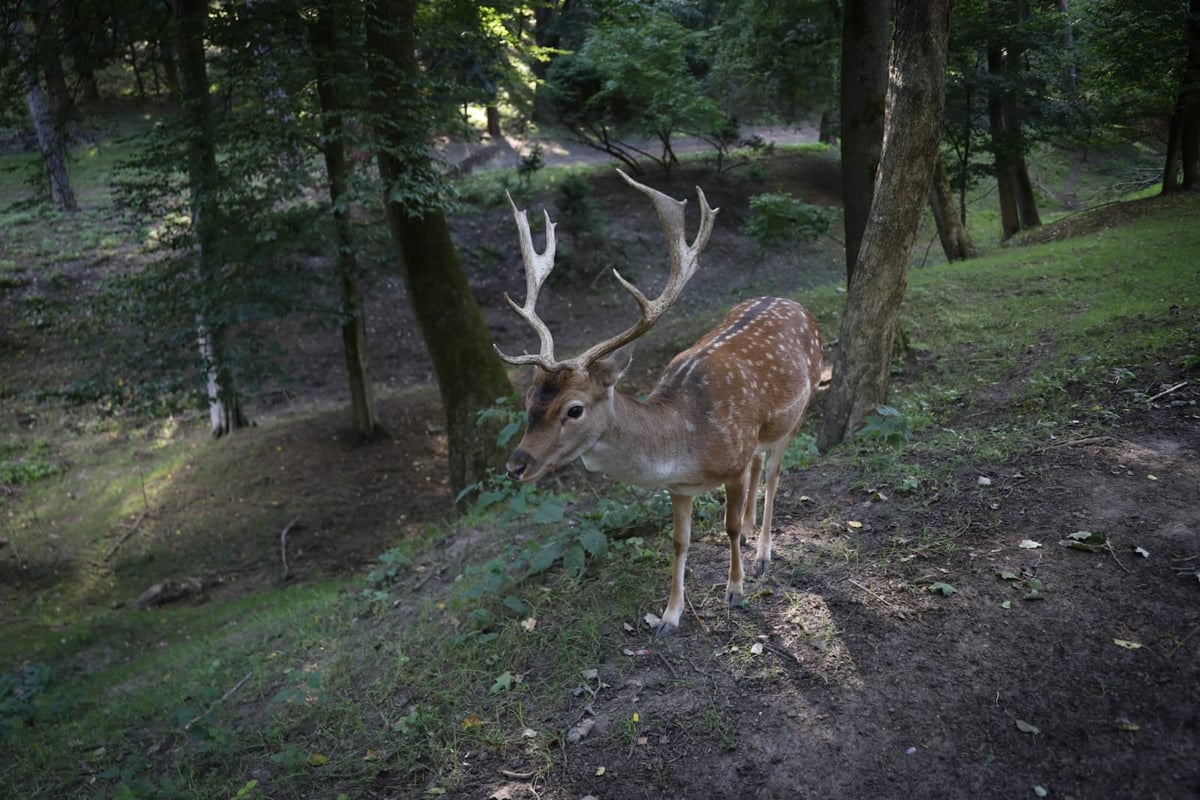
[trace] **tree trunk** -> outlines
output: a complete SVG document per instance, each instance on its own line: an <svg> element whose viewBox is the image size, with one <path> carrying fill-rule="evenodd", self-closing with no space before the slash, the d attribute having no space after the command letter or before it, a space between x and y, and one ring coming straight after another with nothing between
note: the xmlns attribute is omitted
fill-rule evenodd
<svg viewBox="0 0 1200 800"><path fill-rule="evenodd" d="M1177 98L1175 109L1168 123L1168 133L1164 167L1162 177L1162 193L1166 194L1176 191L1180 188L1179 179L1179 168L1181 163L1183 120L1183 114L1179 100Z"/></svg>
<svg viewBox="0 0 1200 800"><path fill-rule="evenodd" d="M561 14L566 13L574 5L574 0L554 1L534 4L534 41L537 46L551 50L559 47L561 42L556 27L556 23ZM554 52L549 52L545 60L533 59L529 67L535 79L532 118L534 122L553 122L555 118L554 111L543 87L552 61L555 56Z"/></svg>
<svg viewBox="0 0 1200 800"><path fill-rule="evenodd" d="M911 255L937 157L944 103L951 0L897 0L885 125L879 173L870 213L841 321L832 385L827 399L819 445L824 450L854 434L866 417L886 401L891 360Z"/></svg>
<svg viewBox="0 0 1200 800"><path fill-rule="evenodd" d="M884 0L846 0L843 22L841 109L842 140L841 145L847 284L851 281L871 206L884 131L885 101L888 85L888 52L889 48L888 3Z"/></svg>
<svg viewBox="0 0 1200 800"><path fill-rule="evenodd" d="M974 248L968 232L958 212L953 191L949 181L943 160L939 152L936 161L930 195L930 207L935 220L943 249L948 261L965 260L972 257Z"/></svg>
<svg viewBox="0 0 1200 800"><path fill-rule="evenodd" d="M494 139L498 139L502 137L503 133L501 127L501 118L499 110L495 105L488 105L485 110L486 114L486 122L487 134Z"/></svg>
<svg viewBox="0 0 1200 800"><path fill-rule="evenodd" d="M423 97L414 28L415 0L376 0L373 11L379 17L369 24L367 49L371 64L373 101L381 144L378 158L389 227L401 256L409 298L434 365L445 414L449 448L450 481L455 493L484 477L503 462L505 454L496 442L495 430L479 430L475 412L492 406L496 399L513 393L506 370L494 351L492 339L458 258L443 211L436 201L406 203L399 199L419 187L427 193L436 177L429 165L424 122L430 115L422 113Z"/></svg>
<svg viewBox="0 0 1200 800"><path fill-rule="evenodd" d="M364 439L374 439L379 433L375 396L370 370L364 305L360 282L360 272L350 216L349 190L350 168L346 157L344 113L338 82L344 73L340 66L337 24L339 15L333 7L335 0L325 0L317 5L317 17L309 28L316 70L318 95L322 112L322 151L326 166L338 253L337 263L340 289L342 321L341 330L349 382L353 428Z"/></svg>
<svg viewBox="0 0 1200 800"><path fill-rule="evenodd" d="M217 294L219 278L214 264L215 244L220 233L219 215L214 205L219 177L215 148L215 123L211 106L205 56L204 32L208 5L207 0L174 0L174 30L181 83L181 96L187 131L187 167L192 224L194 272L200 292L211 298ZM219 437L247 425L224 348L225 331L203 311L196 314L197 335L205 378L212 436Z"/></svg>
<svg viewBox="0 0 1200 800"><path fill-rule="evenodd" d="M1032 182L1029 176L1025 154L1027 147L1023 129L1022 115L1014 91L1005 91L1002 96L1005 134L1011 146L1012 171L1015 182L1015 196L1019 222L1021 230L1029 230L1041 224ZM1005 72L1011 75L1020 74L1023 70L1021 52L1013 48L1008 48L1005 57Z"/></svg>
<svg viewBox="0 0 1200 800"><path fill-rule="evenodd" d="M24 25L19 17L10 21L7 27L17 57L19 76L25 93L27 105L34 127L39 149L46 167L52 203L61 211L78 211L78 204L69 178L65 140L37 77L37 71L32 62L34 57L26 48Z"/></svg>
<svg viewBox="0 0 1200 800"><path fill-rule="evenodd" d="M988 49L988 72L992 79L988 92L988 114L1002 224L1002 239L1007 240L1020 231L1020 215L1017 203L1017 182L1012 156L1013 144L1006 126L1002 90L998 84L1004 74L1004 62L1002 46L993 43Z"/></svg>
<svg viewBox="0 0 1200 800"><path fill-rule="evenodd" d="M1178 147L1179 165L1182 169L1182 181L1178 187L1187 190L1200 190L1200 0L1190 0L1186 25L1187 55L1180 88L1177 96L1175 117L1172 121L1172 129L1178 128ZM1164 191L1168 191L1164 175Z"/></svg>

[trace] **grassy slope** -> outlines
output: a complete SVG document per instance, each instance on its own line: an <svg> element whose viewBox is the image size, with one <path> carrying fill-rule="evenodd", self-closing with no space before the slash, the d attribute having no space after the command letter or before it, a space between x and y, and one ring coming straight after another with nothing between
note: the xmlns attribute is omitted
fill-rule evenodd
<svg viewBox="0 0 1200 800"><path fill-rule="evenodd" d="M549 529L481 514L432 537L454 548L409 546L394 577L379 570L366 580L294 585L191 607L174 606L143 612L111 607L145 586L138 559L216 558L254 529L279 530L268 503L251 503L241 520L190 520L187 503L165 501L177 483L201 493L211 486L250 486L258 464L281 444L263 435L238 448L212 444L198 432L159 426L130 431L114 423L72 428L70 420L42 449L66 475L30 484L23 497L0 508L9 538L27 564L44 564L46 575L15 591L4 589L5 646L1 667L26 684L0 718L19 729L0 741L0 782L23 796L65 796L80 792L130 797L233 796L241 789L288 797L304 789L329 797L387 771L390 781L423 789L452 786L460 750L524 751L549 761L560 730L548 730L541 714L570 689L590 690L583 671L604 659L606 637L618 620L634 620L664 591L669 547L666 537L627 540L596 561L579 583L556 571L516 586L489 582L487 556L509 557ZM872 464L850 451L831 455L829 462L898 482L908 456L943 454L946 462L1001 458L1038 424L1069 417L1100 428L1106 420L1079 386L1121 378L1121 370L1156 359L1194 359L1200 307L1200 207L1193 198L1153 202L1142 218L1079 238L997 251L967 264L930 266L913 272L903 320L913 344L938 359L937 369L904 367L894 402L918 433L902 452ZM103 565L122 528L153 508L158 526L188 546L130 553L134 563L115 571ZM1013 413L1002 419L972 417L970 399L998 390L1011 398ZM802 296L823 320L835 320L843 297L831 288ZM13 426L2 431L9 458L29 451L30 436ZM271 423L279 437L323 415L317 411Z"/></svg>

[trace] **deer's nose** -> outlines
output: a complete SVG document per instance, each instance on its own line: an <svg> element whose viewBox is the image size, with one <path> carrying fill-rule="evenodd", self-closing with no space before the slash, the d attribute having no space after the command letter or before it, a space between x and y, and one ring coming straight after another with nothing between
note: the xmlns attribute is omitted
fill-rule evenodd
<svg viewBox="0 0 1200 800"><path fill-rule="evenodd" d="M509 478L515 480L519 481L526 472L530 461L530 456L526 451L518 449L512 455L506 465L506 471Z"/></svg>

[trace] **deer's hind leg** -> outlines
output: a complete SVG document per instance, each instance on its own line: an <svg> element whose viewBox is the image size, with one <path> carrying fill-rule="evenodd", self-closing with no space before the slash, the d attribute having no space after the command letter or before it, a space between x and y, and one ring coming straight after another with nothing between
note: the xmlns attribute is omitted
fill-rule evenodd
<svg viewBox="0 0 1200 800"><path fill-rule="evenodd" d="M772 554L772 535L773 507L783 462L791 437L789 436L773 445L765 467L766 483L762 524L757 544L755 566L755 575L760 577L766 574L769 568Z"/></svg>
<svg viewBox="0 0 1200 800"><path fill-rule="evenodd" d="M765 453L756 453L750 464L742 522L740 542L743 547L747 545L747 535L755 530L757 514L758 489L762 475Z"/></svg>
<svg viewBox="0 0 1200 800"><path fill-rule="evenodd" d="M725 527L729 539L730 555L729 574L727 583L726 600L731 607L741 603L743 599L743 573L740 547L742 542L743 527L747 512L753 516L754 488L750 481L751 476L757 476L758 470L756 466L758 462L757 456L746 468L739 478L726 483Z"/></svg>

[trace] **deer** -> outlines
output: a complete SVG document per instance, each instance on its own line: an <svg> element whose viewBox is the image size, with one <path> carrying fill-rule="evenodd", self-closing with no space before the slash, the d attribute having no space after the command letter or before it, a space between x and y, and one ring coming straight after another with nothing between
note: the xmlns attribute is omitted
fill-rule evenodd
<svg viewBox="0 0 1200 800"><path fill-rule="evenodd" d="M526 212L508 198L516 222L526 278L525 302L519 305L505 292L507 303L538 334L540 352L509 356L496 347L498 355L511 366L534 365L534 378L525 396L526 430L505 466L509 478L528 483L578 458L588 471L598 471L629 485L667 489L672 507L674 558L669 597L655 634L662 637L678 630L684 608L684 580L690 541L694 497L723 485L725 490L724 525L731 553L724 600L733 608L743 603L742 532L754 529L759 481L765 471L764 509L755 554L755 576L765 576L771 563L773 509L785 452L798 430L820 379L824 361L820 335L814 317L796 301L773 297L750 298L734 306L720 323L671 360L643 402L614 389L632 361L632 345L674 304L697 269L699 256L708 242L719 209L710 207L699 186L700 228L689 244L685 229L686 200L677 200L618 171L625 182L652 200L665 236L670 260L669 279L659 295L651 299L613 268L613 275L639 306L639 320L622 332L564 361L555 356L552 332L535 311L540 290L555 264L555 224L545 210L545 248L536 251Z"/></svg>

